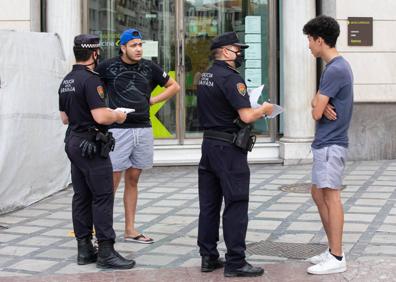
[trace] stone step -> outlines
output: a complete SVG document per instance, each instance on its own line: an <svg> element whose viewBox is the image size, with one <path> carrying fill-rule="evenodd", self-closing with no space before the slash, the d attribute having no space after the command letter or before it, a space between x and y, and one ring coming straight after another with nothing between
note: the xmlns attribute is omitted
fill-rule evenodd
<svg viewBox="0 0 396 282"><path fill-rule="evenodd" d="M198 165L201 155L201 144L195 144L187 145L155 145L154 150L154 166L184 165ZM248 159L249 163L283 163L283 160L279 156L279 143L259 143L254 146L253 151L248 154Z"/></svg>

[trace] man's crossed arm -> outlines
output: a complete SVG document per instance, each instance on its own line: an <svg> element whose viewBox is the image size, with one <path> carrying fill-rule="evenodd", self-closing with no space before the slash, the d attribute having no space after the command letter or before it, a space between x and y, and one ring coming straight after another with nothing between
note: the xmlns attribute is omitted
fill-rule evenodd
<svg viewBox="0 0 396 282"><path fill-rule="evenodd" d="M316 95L314 97L311 102L312 111L312 115L313 119L317 121L321 119L323 115L328 119L331 120L336 120L337 116L335 111L335 107L329 103L330 98L327 96L322 94L318 91Z"/></svg>

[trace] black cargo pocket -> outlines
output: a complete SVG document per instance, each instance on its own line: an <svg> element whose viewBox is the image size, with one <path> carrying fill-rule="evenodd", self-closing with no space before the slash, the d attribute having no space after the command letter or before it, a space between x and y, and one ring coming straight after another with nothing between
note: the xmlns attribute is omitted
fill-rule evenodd
<svg viewBox="0 0 396 282"><path fill-rule="evenodd" d="M99 167L93 168L91 168L88 174L89 182L92 192L95 196L105 195L106 194L113 193L113 183L112 166L106 166L108 165Z"/></svg>

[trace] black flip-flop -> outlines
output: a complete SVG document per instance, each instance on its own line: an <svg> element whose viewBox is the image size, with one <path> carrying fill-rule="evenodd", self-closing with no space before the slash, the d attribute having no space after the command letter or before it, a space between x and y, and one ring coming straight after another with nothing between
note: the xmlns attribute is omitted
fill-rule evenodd
<svg viewBox="0 0 396 282"><path fill-rule="evenodd" d="M143 244L150 244L154 243L154 241L153 239L148 237L141 233L136 236L137 237L133 237L125 236L124 239L126 241L135 242ZM142 238L147 238L147 240L142 240Z"/></svg>

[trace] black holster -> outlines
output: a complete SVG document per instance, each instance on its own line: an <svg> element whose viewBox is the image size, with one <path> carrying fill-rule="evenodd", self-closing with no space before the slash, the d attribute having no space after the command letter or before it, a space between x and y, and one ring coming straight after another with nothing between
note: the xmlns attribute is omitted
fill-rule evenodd
<svg viewBox="0 0 396 282"><path fill-rule="evenodd" d="M229 133L220 131L212 130L205 130L203 136L205 138L223 141L232 144L237 147L241 149L245 152L252 150L256 141L256 136L250 132L253 130L251 125L243 123L241 120L238 119L233 122L239 127L239 131L233 133Z"/></svg>
<svg viewBox="0 0 396 282"><path fill-rule="evenodd" d="M234 140L234 145L239 148L240 148L245 151L252 151L253 148L256 141L256 135L255 135L251 133L252 129L252 125L248 124L245 123L238 118L233 122L240 128L239 130L236 134L236 136Z"/></svg>
<svg viewBox="0 0 396 282"><path fill-rule="evenodd" d="M235 146L245 151L252 151L253 148L256 140L256 136L253 134L251 134L251 129L247 127L246 128L242 128L236 133L236 137L234 143Z"/></svg>
<svg viewBox="0 0 396 282"><path fill-rule="evenodd" d="M114 149L115 144L115 140L111 132L109 132L103 133L99 131L97 132L96 133L95 140L100 143L100 156L104 158L107 158L109 155L110 151L113 151Z"/></svg>

